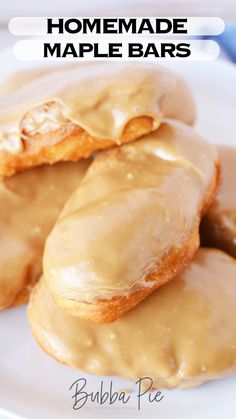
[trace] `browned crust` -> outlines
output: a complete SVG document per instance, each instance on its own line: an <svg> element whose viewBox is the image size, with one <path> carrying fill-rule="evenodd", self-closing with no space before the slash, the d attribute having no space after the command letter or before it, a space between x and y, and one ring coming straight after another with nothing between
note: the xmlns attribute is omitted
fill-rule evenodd
<svg viewBox="0 0 236 419"><path fill-rule="evenodd" d="M45 163L52 164L61 161L76 161L81 158L86 158L95 151L102 150L116 146L116 142L109 139L99 139L92 136L82 128L72 123L68 123L61 126L60 129L52 131L46 135L44 134L38 134L31 137L29 135L26 140L22 140L24 148L22 152L15 154L4 151L0 152L0 177L6 177L11 176L16 173ZM137 139L140 137L149 133L154 129L153 118L144 116L131 119L125 127L120 140L120 144L128 143Z"/></svg>
<svg viewBox="0 0 236 419"><path fill-rule="evenodd" d="M2 311L6 309L17 307L21 305L26 304L29 300L31 290L35 283L35 279L33 281L31 275L27 275L25 278L25 283L29 284L28 285L27 287L22 287L16 294L12 295L11 299L9 298L7 302L3 305L0 307L0 311ZM38 279L40 276L39 274Z"/></svg>
<svg viewBox="0 0 236 419"><path fill-rule="evenodd" d="M0 308L0 311L2 311L6 309L11 308L17 307L21 305L26 304L29 300L31 288L33 287L34 283L32 283L32 278L29 276L28 275L25 279L25 281L29 283L29 288L24 288L19 291L16 295L15 294L9 302L4 305L3 304Z"/></svg>
<svg viewBox="0 0 236 419"><path fill-rule="evenodd" d="M118 296L108 300L99 300L96 304L92 304L64 298L56 294L53 294L57 303L71 314L100 323L107 323L115 321L118 318L133 307L138 304L157 288L177 276L186 266L193 257L196 251L199 247L199 226L201 218L203 214L211 203L218 189L220 175L220 163L216 162L214 174L206 195L199 210L198 214L194 222L192 231L190 235L180 248L175 248L165 255L162 260L158 265L158 270L146 278L147 281L153 281L153 286L149 288L144 288L132 293L128 296Z"/></svg>
<svg viewBox="0 0 236 419"><path fill-rule="evenodd" d="M25 268L18 279L17 286L14 290L9 290L6 294L2 289L1 291L5 298L1 300L0 311L10 308L16 307L20 305L25 304L28 302L30 294L32 288L38 280L41 275L42 271L41 263L42 255L38 255L38 257L35 257Z"/></svg>
<svg viewBox="0 0 236 419"><path fill-rule="evenodd" d="M233 230L232 232L226 223L225 224L225 219L219 214L215 214L210 212L205 215L201 223L200 234L201 232L201 244L202 246L218 248L229 254L236 259L236 251L235 234ZM230 215L228 215L228 219L230 219ZM226 213L224 217L227 217Z"/></svg>
<svg viewBox="0 0 236 419"><path fill-rule="evenodd" d="M204 216L201 222L200 228L200 232L201 246L211 247L220 249L227 253L236 259L236 246L234 233L233 233L225 222L225 218L230 219L230 216L233 215L233 210L232 213L229 211L222 213L215 210L214 200L212 205L209 209ZM222 179L220 179L220 188L222 185Z"/></svg>
<svg viewBox="0 0 236 419"><path fill-rule="evenodd" d="M19 306L27 303L29 299L30 294L30 290L26 289L21 290L19 293L16 297L11 306L10 306L11 308Z"/></svg>

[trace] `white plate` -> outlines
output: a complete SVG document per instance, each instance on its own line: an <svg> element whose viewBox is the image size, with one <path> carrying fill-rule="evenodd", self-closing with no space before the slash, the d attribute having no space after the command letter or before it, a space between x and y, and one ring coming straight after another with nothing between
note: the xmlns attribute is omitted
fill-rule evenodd
<svg viewBox="0 0 236 419"><path fill-rule="evenodd" d="M169 419L187 418L216 419L223 418L232 419L236 417L236 377L212 382L196 389L163 391L164 398L161 402L155 405L149 403L146 398L142 401L141 411L137 411L137 397L134 392L131 396L131 401L127 406L105 407L89 402L81 410L73 411L72 393L68 389L76 379L83 377L87 378L90 391L99 389L101 378L82 373L59 364L41 351L31 335L27 321L25 306L0 313L0 418L49 419L67 419L79 417L85 418L118 418L155 417ZM197 129L212 142L230 144L236 144L236 69L232 65L220 61L211 63L181 63L168 65L169 67L183 75L191 85L198 105L198 120ZM18 69L25 68L27 64L18 62L9 51L1 54L1 79ZM134 388L134 384L113 377L114 390L119 390L123 388ZM111 378L104 378L104 385L107 390Z"/></svg>

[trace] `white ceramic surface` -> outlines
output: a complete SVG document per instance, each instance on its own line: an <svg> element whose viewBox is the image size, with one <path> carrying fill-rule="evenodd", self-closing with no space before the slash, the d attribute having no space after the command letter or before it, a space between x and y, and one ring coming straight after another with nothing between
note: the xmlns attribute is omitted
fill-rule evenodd
<svg viewBox="0 0 236 419"><path fill-rule="evenodd" d="M137 411L137 397L134 392L131 397L131 401L127 406L103 407L89 401L82 410L73 411L72 393L68 389L74 381L81 377L87 378L90 391L98 390L101 382L101 378L82 373L59 364L44 353L37 345L31 335L27 321L25 306L0 313L0 418L42 419L101 418L105 419L109 417L127 419L139 418L184 419L219 419L223 418L232 419L236 417L236 376L207 384L201 387L189 390L163 390L164 399L155 405L148 402L145 396L142 402L141 411ZM192 88L195 96L198 108L198 119L197 128L206 138L215 143L236 144L236 68L229 64L220 61L212 63L175 63L167 66L185 76ZM0 80L17 69L25 68L26 64L17 62L10 51L6 51L1 54ZM134 384L113 377L114 390L134 388ZM107 390L111 378L104 378L104 385Z"/></svg>

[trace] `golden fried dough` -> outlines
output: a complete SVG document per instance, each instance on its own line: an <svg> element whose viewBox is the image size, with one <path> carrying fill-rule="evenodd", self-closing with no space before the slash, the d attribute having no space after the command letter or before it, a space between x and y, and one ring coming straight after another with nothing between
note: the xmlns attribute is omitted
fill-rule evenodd
<svg viewBox="0 0 236 419"><path fill-rule="evenodd" d="M206 213L201 225L201 232L202 244L219 248L236 257L236 148L220 146L219 149L219 155L222 168L222 183L219 192L214 201Z"/></svg>
<svg viewBox="0 0 236 419"><path fill-rule="evenodd" d="M218 165L216 149L200 138L192 129L181 123L170 121L161 126L158 130L128 145L102 152L95 158L81 184L66 204L54 228L46 241L43 264L45 280L57 303L73 314L99 322L111 322L129 310L161 285L175 277L185 266L193 256L199 245L199 223L202 212L212 199L218 180Z"/></svg>
<svg viewBox="0 0 236 419"><path fill-rule="evenodd" d="M91 161L82 160L77 163L58 163L52 167L48 166L32 169L24 173L16 175L0 182L0 229L1 233L0 240L0 310L13 305L18 305L28 300L29 291L41 274L42 268L42 256L45 240L58 216L65 202L69 196L78 185Z"/></svg>
<svg viewBox="0 0 236 419"><path fill-rule="evenodd" d="M30 167L46 163L52 164L56 162L70 160L75 161L82 157L86 157L95 151L112 147L116 145L132 141L152 131L158 127L164 117L176 118L189 124L193 123L195 116L195 109L192 97L183 80L163 68L149 65L121 64L105 63L107 64L74 65L57 68L47 72L38 70L31 75L27 72L24 81L24 75L20 72L18 89L16 80L12 77L4 87L0 88L1 95L0 110L0 129L2 133L0 140L0 176L6 177Z"/></svg>
<svg viewBox="0 0 236 419"><path fill-rule="evenodd" d="M42 348L56 359L71 366L96 375L118 375L135 381L141 377L149 377L153 379L155 388L187 387L196 386L209 380L221 378L236 372L236 327L235 323L236 313L236 260L219 250L200 248L184 272L174 280L161 287L130 311L111 324L99 324L73 316L57 305L43 280L38 283L32 293L28 313L33 334Z"/></svg>

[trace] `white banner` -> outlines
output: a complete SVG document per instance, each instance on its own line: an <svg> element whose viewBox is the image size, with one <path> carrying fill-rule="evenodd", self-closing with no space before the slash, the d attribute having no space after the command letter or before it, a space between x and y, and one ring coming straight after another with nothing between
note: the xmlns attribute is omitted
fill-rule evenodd
<svg viewBox="0 0 236 419"><path fill-rule="evenodd" d="M208 61L214 60L218 57L220 50L218 44L214 41L181 40L175 41L168 39L157 40L156 38L143 39L129 38L120 42L114 41L114 37L108 40L104 40L104 36L97 36L94 38L87 37L79 42L70 38L62 41L48 38L18 41L14 47L14 53L17 58L21 60L32 61L88 61L93 60L97 61L102 60L118 61L122 60L127 61L144 61L181 60L199 60Z"/></svg>
<svg viewBox="0 0 236 419"><path fill-rule="evenodd" d="M129 34L132 35L155 35L166 36L167 34L173 36L186 35L193 36L218 35L224 31L224 24L223 20L217 17L146 17L142 18L132 17L51 17L13 17L9 23L9 30L12 34L20 36L44 36L48 34L57 35L60 33L65 35L86 34L117 34L120 36Z"/></svg>

